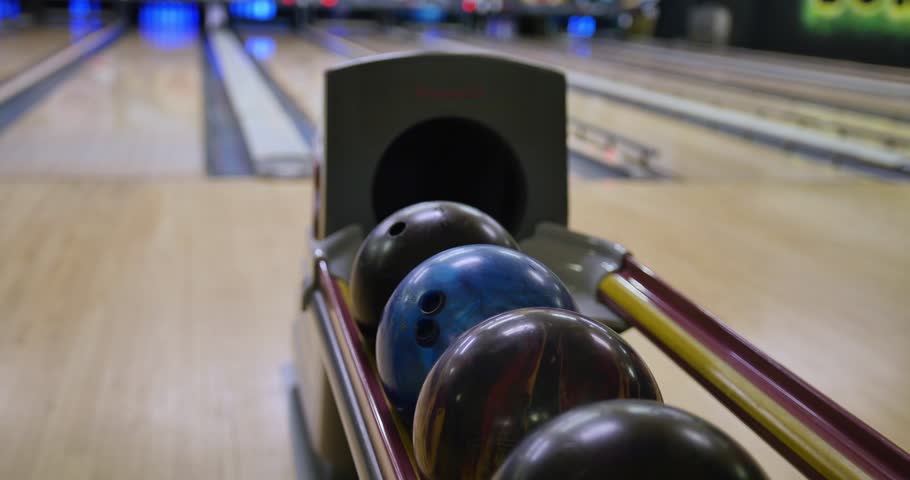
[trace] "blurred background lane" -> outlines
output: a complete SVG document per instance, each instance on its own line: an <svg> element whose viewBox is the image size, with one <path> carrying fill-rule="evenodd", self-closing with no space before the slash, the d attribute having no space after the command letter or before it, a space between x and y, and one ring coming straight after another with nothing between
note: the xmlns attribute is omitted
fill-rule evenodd
<svg viewBox="0 0 910 480"><path fill-rule="evenodd" d="M73 33L70 28L62 26L35 29L31 28L0 31L0 82L4 81L55 52L63 48L81 35Z"/></svg>
<svg viewBox="0 0 910 480"><path fill-rule="evenodd" d="M201 100L200 49L198 34L191 30L177 33L147 31L130 33L80 67L67 82L51 93L17 122L0 133L0 173L9 174L63 176L72 175L194 177L203 175L204 155L202 133L203 104Z"/></svg>
<svg viewBox="0 0 910 480"><path fill-rule="evenodd" d="M612 100L601 95L570 88L568 95L570 136L583 135L578 125L590 125L649 146L659 153L649 160L652 169L665 175L687 180L706 179L766 180L771 179L827 179L848 177L852 174L827 164L804 158L800 155L757 144L751 141L697 126L685 121ZM413 52L425 49L496 52L539 63L554 65L572 70L577 68L572 58L564 56L541 59L540 55L506 44L491 48L478 49L445 41L438 41L439 37L425 35L394 29L389 32L360 25L337 24L319 31L327 36L343 38L351 44L351 50L360 55ZM612 149L604 149L598 152L604 162L611 162ZM680 83L679 89L689 88Z"/></svg>

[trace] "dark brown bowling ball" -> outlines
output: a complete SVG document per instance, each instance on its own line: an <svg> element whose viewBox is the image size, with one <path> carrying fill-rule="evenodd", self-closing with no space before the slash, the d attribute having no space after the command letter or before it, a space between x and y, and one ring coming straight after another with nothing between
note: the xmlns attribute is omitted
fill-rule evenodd
<svg viewBox="0 0 910 480"><path fill-rule="evenodd" d="M621 479L626 480L663 479L750 480L767 478L761 468L745 450L726 434L707 422L684 411L656 402L637 400L614 400L579 407L561 415L540 428L519 444L494 476L494 480L598 480Z"/></svg>
<svg viewBox="0 0 910 480"><path fill-rule="evenodd" d="M435 480L462 479L489 479L514 447L539 426L574 407L610 399L627 398L661 399L657 384L645 363L619 335L606 327L573 312L559 309L527 308L496 315L467 331L449 346L431 370L420 392L414 419L413 436L415 458L420 469L427 477Z"/></svg>
<svg viewBox="0 0 910 480"><path fill-rule="evenodd" d="M518 245L508 232L491 217L477 209L460 203L444 201L431 201L411 205L392 214L377 225L361 244L352 266L351 289L354 317L367 333L373 333L378 326L387 300L404 277L420 263L436 254L454 247L475 244L490 244L517 249Z"/></svg>

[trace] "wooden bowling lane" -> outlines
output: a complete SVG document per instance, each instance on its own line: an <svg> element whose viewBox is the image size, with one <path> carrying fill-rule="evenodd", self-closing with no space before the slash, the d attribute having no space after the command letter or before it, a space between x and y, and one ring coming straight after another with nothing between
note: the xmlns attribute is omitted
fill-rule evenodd
<svg viewBox="0 0 910 480"><path fill-rule="evenodd" d="M895 83L905 82L908 74L907 69L893 66L865 63L854 61L810 56L781 52L757 50L730 46L716 46L684 41L666 41L651 38L638 40L626 41L622 45L644 50L655 50L674 53L694 53L701 56L710 56L736 62L743 65L761 65L766 64L794 68L807 68L827 74L854 76L872 80Z"/></svg>
<svg viewBox="0 0 910 480"><path fill-rule="evenodd" d="M114 177L197 177L204 174L203 114L199 40L193 36L184 47L162 50L152 44L153 37L131 33L91 59L33 108L0 134L0 175L84 176L95 175Z"/></svg>
<svg viewBox="0 0 910 480"><path fill-rule="evenodd" d="M3 33L0 38L0 79L1 83L61 49L71 42L72 34L68 28L60 27L33 27L25 29Z"/></svg>
<svg viewBox="0 0 910 480"><path fill-rule="evenodd" d="M764 181L787 180L830 180L848 178L854 176L846 170L837 168L821 161L755 142L749 139L724 133L719 131L608 99L594 94L572 91L568 96L568 108L570 117L598 125L603 128L650 146L659 152L654 161L655 169L668 172L682 180L737 180Z"/></svg>
<svg viewBox="0 0 910 480"><path fill-rule="evenodd" d="M590 59L591 48L599 42L553 40L547 41L518 39L501 48L546 63L552 62L601 77L611 79L711 105L794 126L816 130L832 138L844 138L854 142L861 142L873 147L910 152L910 123L903 121L822 105L808 101L782 97L757 91L713 83L680 76L662 74L646 67L634 68L613 61L613 57ZM463 37L467 40L494 50L500 48L502 43Z"/></svg>
<svg viewBox="0 0 910 480"><path fill-rule="evenodd" d="M545 51L568 51L611 68L613 75L638 75L658 82L663 76L666 81L672 80L678 84L700 83L723 90L754 93L773 98L778 96L779 101L796 101L790 108L798 108L814 115L826 110L835 110L829 114L840 120L856 116L868 127L885 126L894 123L889 117L900 117L905 123L910 117L910 98L898 96L882 96L804 83L797 79L783 80L747 74L725 68L722 58L715 55L699 54L715 61L701 60L696 64L685 61L687 52L654 47L645 48L632 42L612 42L600 40L593 42L572 42L564 39L546 40L521 40L509 42L513 45L523 45L530 50ZM503 44L475 38L471 40L485 44ZM812 67L803 65L803 70L811 73ZM891 79L888 83L900 85L898 81Z"/></svg>
<svg viewBox="0 0 910 480"><path fill-rule="evenodd" d="M905 291L910 279L910 258L903 247L910 228L910 218L904 212L910 205L910 189L903 185L866 182L822 183L713 183L687 184L575 181L570 192L571 223L574 229L621 242L648 267L767 353L906 450L910 450L910 379L903 370L910 362L910 331L905 327L910 300ZM775 479L802 478L798 473L637 331L624 334L652 367L667 401L711 420L746 446Z"/></svg>
<svg viewBox="0 0 910 480"><path fill-rule="evenodd" d="M747 180L758 181L781 180L832 180L854 177L851 173L814 159L739 137L608 99L602 96L570 90L568 96L568 113L570 118L598 126L608 131L654 148L658 151L653 167L683 180ZM364 48L370 48L380 52L410 51L433 47L433 42L421 44L418 37L393 32L392 34L373 34L363 33L350 37L351 41ZM508 54L514 54L504 43L499 50Z"/></svg>
<svg viewBox="0 0 910 480"><path fill-rule="evenodd" d="M802 474L724 406L694 380L670 358L641 333L635 330L630 330L622 335L645 360L659 384L665 403L691 412L715 425L733 438L755 458L770 479L781 480L804 479Z"/></svg>
<svg viewBox="0 0 910 480"><path fill-rule="evenodd" d="M308 183L266 183L255 181L115 182L95 180L52 182L22 180L3 183L0 193L0 365L0 479L100 478L161 479L295 479L284 368L290 361L290 326L299 305L299 290L312 192Z"/></svg>
<svg viewBox="0 0 910 480"><path fill-rule="evenodd" d="M271 33L265 37L275 42L274 56L260 60L268 73L293 100L296 105L312 120L319 130L323 131L324 113L324 74L327 69L349 60L333 53L309 41L288 33ZM242 31L241 35L247 40L264 35L254 31Z"/></svg>
<svg viewBox="0 0 910 480"><path fill-rule="evenodd" d="M283 368L290 361L289 326L298 306L308 220L300 215L312 209L310 183L216 182L115 182L85 180L68 182L18 181L0 189L0 328L0 406L0 478L291 478L293 474ZM910 190L901 185L850 182L834 184L687 184L575 181L570 192L572 228L625 243L639 259L778 360L902 446L910 449L910 378L903 372L910 359L907 319L910 263L903 244L910 227ZM774 479L798 478L798 474L639 334L625 334L655 372L667 402L704 416L744 444Z"/></svg>
<svg viewBox="0 0 910 480"><path fill-rule="evenodd" d="M900 117L906 119L910 118L910 97L878 95L803 82L796 79L784 80L756 74L745 74L729 68L718 62L703 61L691 62L683 52L656 50L645 51L616 42L597 42L592 44L591 56L599 60L647 69L676 72L685 76L712 82L736 84L762 91L781 94L790 97L802 98L825 104L831 104L862 111L873 111L884 115Z"/></svg>

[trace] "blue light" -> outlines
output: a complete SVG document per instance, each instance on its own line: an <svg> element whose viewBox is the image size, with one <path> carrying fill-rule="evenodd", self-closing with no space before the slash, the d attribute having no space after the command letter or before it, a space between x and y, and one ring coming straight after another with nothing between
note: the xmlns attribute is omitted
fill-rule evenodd
<svg viewBox="0 0 910 480"><path fill-rule="evenodd" d="M268 12L268 8L267 4L258 1L253 3L253 16L256 18L261 18L267 16Z"/></svg>
<svg viewBox="0 0 910 480"><path fill-rule="evenodd" d="M9 18L14 18L18 16L19 12L19 7L18 0L0 0L0 19Z"/></svg>
<svg viewBox="0 0 910 480"><path fill-rule="evenodd" d="M243 0L236 2L232 2L229 7L229 11L233 16L246 19L261 21L266 21L271 20L276 16L277 6L273 0Z"/></svg>
<svg viewBox="0 0 910 480"><path fill-rule="evenodd" d="M140 7L139 16L139 27L141 36L158 49L169 50L184 48L192 45L197 39L199 14L197 6L193 4L173 2L149 2Z"/></svg>
<svg viewBox="0 0 910 480"><path fill-rule="evenodd" d="M425 6L416 8L412 14L412 19L418 22L434 23L441 22L445 16L445 12L439 7L435 5L425 5Z"/></svg>
<svg viewBox="0 0 910 480"><path fill-rule="evenodd" d="M269 37L251 37L246 40L245 45L246 50L255 58L258 60L268 60L274 55L275 49L275 43L273 39Z"/></svg>
<svg viewBox="0 0 910 480"><path fill-rule="evenodd" d="M276 5L273 1L267 0L253 0L253 18L257 20L270 20L274 18L277 10Z"/></svg>
<svg viewBox="0 0 910 480"><path fill-rule="evenodd" d="M79 18L87 16L92 10L89 0L70 0L69 7L69 11L72 16Z"/></svg>
<svg viewBox="0 0 910 480"><path fill-rule="evenodd" d="M584 37L586 38L594 36L596 32L596 20L590 16L571 16L568 21L567 30L569 35L575 37Z"/></svg>
<svg viewBox="0 0 910 480"><path fill-rule="evenodd" d="M69 28L72 40L78 39L95 30L101 27L101 20L98 18L72 18L69 23Z"/></svg>

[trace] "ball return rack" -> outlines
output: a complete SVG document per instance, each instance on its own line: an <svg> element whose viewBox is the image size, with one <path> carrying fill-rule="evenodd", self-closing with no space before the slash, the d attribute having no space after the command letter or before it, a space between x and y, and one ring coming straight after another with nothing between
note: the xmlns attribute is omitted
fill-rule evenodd
<svg viewBox="0 0 910 480"><path fill-rule="evenodd" d="M324 157L318 160L315 177L314 222L308 247L311 263L302 291L302 310L292 327L295 363L305 435L328 478L422 479L411 452L411 437L390 406L377 373L372 340L363 336L352 316L348 287L352 261L366 233L384 216L411 202L443 198L472 204L490 213L514 233L523 251L547 265L569 286L582 313L617 330L638 329L699 383L809 479L901 479L910 477L910 455L774 360L661 279L618 243L573 232L567 226L567 183L565 141L565 80L557 73L495 57L466 54L417 54L373 57L346 64L326 73L326 136ZM493 172L512 173L503 183L522 179L523 208L513 219L507 216L516 208L497 204L469 185L442 186L428 191L408 184L415 179L406 175L401 185L376 187L375 179L398 178L380 172L396 161L404 168L416 168L413 162L441 157L440 161L457 162L437 151L438 143L420 143L407 134L410 128L426 128L428 122L453 118L465 119L463 124L442 121L440 127L483 125L513 154L512 162ZM397 204L384 206L376 191L404 193ZM432 168L419 182L444 182L463 177L447 171L443 178L434 177ZM402 152L402 158L388 159L388 151ZM539 100L534 107L527 104L527 98Z"/></svg>

